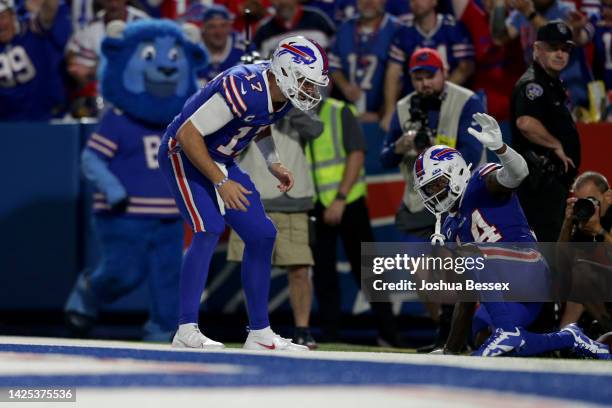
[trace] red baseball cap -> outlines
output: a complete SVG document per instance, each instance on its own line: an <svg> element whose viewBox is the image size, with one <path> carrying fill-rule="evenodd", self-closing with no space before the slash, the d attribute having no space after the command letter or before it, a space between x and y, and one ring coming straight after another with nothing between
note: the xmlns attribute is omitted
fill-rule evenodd
<svg viewBox="0 0 612 408"><path fill-rule="evenodd" d="M442 59L440 55L436 50L429 48L421 48L414 52L410 58L409 67L410 73L419 70L427 70L433 72L440 70L444 68L444 64Z"/></svg>

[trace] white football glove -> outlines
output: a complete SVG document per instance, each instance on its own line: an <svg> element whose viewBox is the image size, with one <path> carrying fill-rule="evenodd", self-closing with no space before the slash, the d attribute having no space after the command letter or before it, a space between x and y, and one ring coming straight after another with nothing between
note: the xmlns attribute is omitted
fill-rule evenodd
<svg viewBox="0 0 612 408"><path fill-rule="evenodd" d="M495 151L503 147L504 144L501 131L497 122L494 118L484 113L476 113L471 117L481 126L482 130L481 133L472 127L468 128L468 132L481 142L483 146L487 147L490 150Z"/></svg>

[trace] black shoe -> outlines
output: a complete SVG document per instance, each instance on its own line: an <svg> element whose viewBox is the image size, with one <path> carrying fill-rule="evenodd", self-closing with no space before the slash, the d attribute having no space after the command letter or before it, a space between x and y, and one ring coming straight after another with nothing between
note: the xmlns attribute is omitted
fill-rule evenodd
<svg viewBox="0 0 612 408"><path fill-rule="evenodd" d="M93 327L95 319L90 316L74 312L67 311L64 315L64 319L66 324L70 330L73 337L86 337Z"/></svg>
<svg viewBox="0 0 612 408"><path fill-rule="evenodd" d="M434 343L419 347L416 350L417 353L430 353L435 350L438 349L443 349L445 344L442 342L443 343L438 342L434 342Z"/></svg>
<svg viewBox="0 0 612 408"><path fill-rule="evenodd" d="M316 349L318 346L311 333L309 327L296 327L294 332L293 343L305 346L312 350Z"/></svg>

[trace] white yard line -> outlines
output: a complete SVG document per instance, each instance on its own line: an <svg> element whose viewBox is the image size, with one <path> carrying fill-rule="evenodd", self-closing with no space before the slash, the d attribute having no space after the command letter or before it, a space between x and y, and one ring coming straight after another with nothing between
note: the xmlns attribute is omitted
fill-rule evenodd
<svg viewBox="0 0 612 408"><path fill-rule="evenodd" d="M404 364L446 366L456 368L508 371L515 372L531 372L554 373L583 374L612 376L612 362L600 361L530 358L478 358L466 356L438 356L418 354L361 352L334 352L328 351L300 352L287 352L249 351L238 349L228 349L216 352L221 353L267 355L282 357L342 361L382 362ZM119 348L149 350L203 352L198 350L173 349L168 345L155 344L136 342L50 338L0 336L0 344L43 345L89 347Z"/></svg>

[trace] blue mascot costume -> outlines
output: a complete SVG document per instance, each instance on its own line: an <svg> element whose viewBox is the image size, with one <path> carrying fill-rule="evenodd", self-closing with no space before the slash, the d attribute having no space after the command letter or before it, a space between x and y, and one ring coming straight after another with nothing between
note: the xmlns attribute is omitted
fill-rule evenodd
<svg viewBox="0 0 612 408"><path fill-rule="evenodd" d="M157 153L161 138L167 126L197 88L196 71L207 63L206 52L199 42L199 32L196 27L187 25L182 27L168 20L140 20L127 25L120 21L110 22L101 48L103 57L99 73L102 95L112 106L103 115L96 130L90 137L82 154L82 169L84 174L96 187L93 203L93 225L101 244L101 261L94 270L80 274L65 307L67 323L82 336L92 327L99 308L127 294L146 280L150 295L150 310L149 319L145 326L145 341L168 341L178 323L179 272L182 259L183 227L179 212L158 168Z"/></svg>

